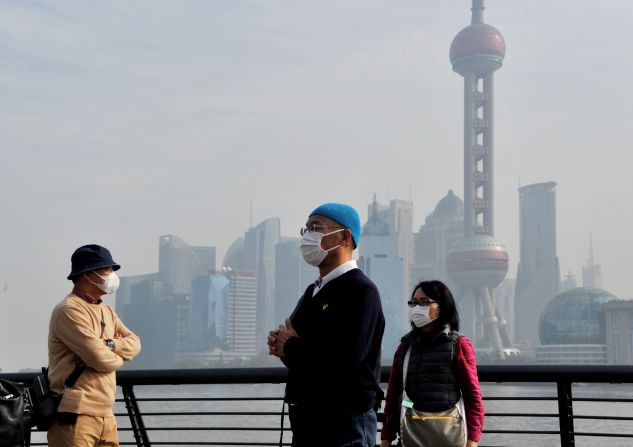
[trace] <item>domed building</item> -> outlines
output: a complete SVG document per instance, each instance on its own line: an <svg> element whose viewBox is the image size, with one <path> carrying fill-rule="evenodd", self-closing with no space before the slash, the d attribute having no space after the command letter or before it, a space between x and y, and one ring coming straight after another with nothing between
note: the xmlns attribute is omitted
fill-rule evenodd
<svg viewBox="0 0 633 447"><path fill-rule="evenodd" d="M419 232L414 234L414 249L412 269L412 281L416 283L422 280L437 279L449 283L450 279L447 272L447 264L448 252L453 245L464 237L464 205L462 200L449 190L447 194L439 201L433 211L425 219L425 223L420 227Z"/></svg>
<svg viewBox="0 0 633 447"><path fill-rule="evenodd" d="M607 364L605 306L608 302L618 300L616 296L604 290L590 287L578 287L559 294L547 304L541 315L539 323L539 335L541 344L536 351L536 359L538 363L559 364Z"/></svg>

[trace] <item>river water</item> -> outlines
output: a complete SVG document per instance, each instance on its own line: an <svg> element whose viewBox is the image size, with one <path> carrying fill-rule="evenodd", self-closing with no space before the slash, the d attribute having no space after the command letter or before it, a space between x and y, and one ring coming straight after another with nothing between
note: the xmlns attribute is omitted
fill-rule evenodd
<svg viewBox="0 0 633 447"><path fill-rule="evenodd" d="M282 407L281 400L232 401L207 401L167 402L143 401L139 403L151 442L221 442L278 443L280 435L280 416L256 415L239 416L231 415L214 416L202 415L184 416L180 415L158 416L146 415L150 412L274 412L279 413ZM192 385L135 387L136 398L236 398L278 398L283 395L284 384L249 385ZM548 384L511 385L499 384L483 384L482 389L486 413L522 413L557 414L557 401L502 401L486 400L487 397L556 397L556 386ZM495 417L487 416L484 429L495 430L558 430L558 419L554 417ZM479 446L560 446L559 435L509 435L485 433ZM574 416L633 416L633 403L574 402ZM574 385L573 398L633 398L633 385ZM633 423L626 421L575 419L574 424L575 432L633 433ZM629 447L633 445L633 438L577 436L576 446L583 447L590 446ZM129 421L125 415L118 418L121 442L133 442ZM291 439L286 416L284 443L289 443ZM174 431L173 427L205 428L201 430ZM125 414L124 405L118 402L114 411ZM42 434L34 433L34 442L43 442ZM218 430L219 427L230 427L234 430Z"/></svg>

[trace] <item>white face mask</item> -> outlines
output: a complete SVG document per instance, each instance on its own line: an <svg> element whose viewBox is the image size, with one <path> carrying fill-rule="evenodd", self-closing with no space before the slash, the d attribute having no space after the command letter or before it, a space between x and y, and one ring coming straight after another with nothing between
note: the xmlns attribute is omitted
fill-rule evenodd
<svg viewBox="0 0 633 447"><path fill-rule="evenodd" d="M119 278L115 272L111 272L111 273L104 277L100 275L95 271L92 272L105 282L101 284L94 283L88 278L89 281L100 289L107 294L112 294L116 292L119 286L120 282Z"/></svg>
<svg viewBox="0 0 633 447"><path fill-rule="evenodd" d="M423 306L417 305L411 309L410 314L410 320L417 328L421 328L431 323L436 319L432 319L429 315L430 311L430 306L428 305Z"/></svg>
<svg viewBox="0 0 633 447"><path fill-rule="evenodd" d="M344 229L338 229L338 230L325 234L315 231L308 231L303 234L300 248L305 261L309 264L318 267L323 261L329 252L341 246L340 244L327 250L321 249L321 239L325 236L344 231Z"/></svg>

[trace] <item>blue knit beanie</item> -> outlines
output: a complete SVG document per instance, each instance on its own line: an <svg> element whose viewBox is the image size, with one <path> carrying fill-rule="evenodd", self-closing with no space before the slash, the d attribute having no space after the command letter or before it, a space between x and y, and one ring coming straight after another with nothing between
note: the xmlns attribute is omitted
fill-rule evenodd
<svg viewBox="0 0 633 447"><path fill-rule="evenodd" d="M348 205L340 203L325 203L312 211L309 216L318 215L326 217L336 222L346 228L350 230L355 245L354 248L357 248L361 229L361 225L359 216L355 209Z"/></svg>

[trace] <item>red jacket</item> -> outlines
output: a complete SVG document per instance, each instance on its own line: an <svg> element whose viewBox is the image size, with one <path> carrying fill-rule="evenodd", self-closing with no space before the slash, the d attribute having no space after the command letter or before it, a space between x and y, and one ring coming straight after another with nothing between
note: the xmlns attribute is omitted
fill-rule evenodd
<svg viewBox="0 0 633 447"><path fill-rule="evenodd" d="M484 410L478 377L474 350L470 341L462 335L456 342L455 346L456 366L456 374L458 378L465 406L468 435L468 439L479 442L484 422ZM385 417L381 434L381 440L392 440L396 439L400 426L401 401L399 401L402 387L402 372L400 368L400 358L403 345L401 342L395 354L388 384L384 413Z"/></svg>

